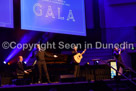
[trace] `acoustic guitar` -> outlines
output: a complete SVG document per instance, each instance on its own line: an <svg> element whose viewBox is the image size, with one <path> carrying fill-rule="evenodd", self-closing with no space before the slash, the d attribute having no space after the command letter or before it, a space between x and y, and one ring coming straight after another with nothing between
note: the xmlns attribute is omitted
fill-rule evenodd
<svg viewBox="0 0 136 91"><path fill-rule="evenodd" d="M75 54L73 58L75 63L80 63L82 58L84 57L82 55L85 53L86 49L81 53L77 53L76 56Z"/></svg>

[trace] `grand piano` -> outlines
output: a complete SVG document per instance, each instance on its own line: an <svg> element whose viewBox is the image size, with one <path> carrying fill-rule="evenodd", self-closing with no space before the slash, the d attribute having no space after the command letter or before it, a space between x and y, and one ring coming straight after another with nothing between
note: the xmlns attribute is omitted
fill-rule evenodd
<svg viewBox="0 0 136 91"><path fill-rule="evenodd" d="M57 58L49 57L45 57L46 62L47 64L47 68L52 82L53 81L59 81L60 77L60 75L62 75L73 74L74 72L74 66L75 65L71 64L71 55L61 54L59 54ZM38 69L37 71L37 65L34 65L34 63L36 59L34 58L30 58L30 59L27 64L27 67L32 69L32 75L36 76L37 78L38 74L37 76L38 72L37 74ZM35 78L33 79L38 79L36 78Z"/></svg>

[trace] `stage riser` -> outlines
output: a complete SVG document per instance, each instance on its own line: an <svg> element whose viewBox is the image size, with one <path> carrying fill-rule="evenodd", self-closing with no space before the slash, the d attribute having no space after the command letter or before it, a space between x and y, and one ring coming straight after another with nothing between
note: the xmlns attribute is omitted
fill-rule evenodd
<svg viewBox="0 0 136 91"><path fill-rule="evenodd" d="M95 65L90 65L88 66L81 66L80 69L80 77L85 78L86 81L90 80L94 80L94 68L95 70L95 74L96 80L99 80L110 79L110 68L105 65L99 65L93 66ZM50 77L51 81L53 82L60 81L60 75L73 75L74 71L74 66L72 65L64 65L60 64L59 66L59 64L57 65L53 64L55 65L48 65L48 70ZM11 82L13 78L13 75L10 74L12 74L10 68L8 69L4 72L4 71L3 69L2 80L2 84L9 84L8 82L12 83ZM37 73L33 76L35 76L34 81L37 81L38 77L38 73ZM43 73L43 78L45 78L44 74ZM45 80L47 79L42 79Z"/></svg>

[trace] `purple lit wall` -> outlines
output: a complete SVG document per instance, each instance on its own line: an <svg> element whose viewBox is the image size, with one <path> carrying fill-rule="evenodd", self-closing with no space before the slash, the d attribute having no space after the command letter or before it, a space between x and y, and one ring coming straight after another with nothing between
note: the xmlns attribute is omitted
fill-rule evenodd
<svg viewBox="0 0 136 91"><path fill-rule="evenodd" d="M136 7L136 0L99 0L100 23L102 29L104 29L101 31L105 33L101 36L104 38L105 36L105 42L114 42L112 43L119 42L127 41L130 42L135 42L136 36L135 38L136 33L135 31L136 21L135 23L136 19L135 17L136 15L136 11L135 13Z"/></svg>
<svg viewBox="0 0 136 91"><path fill-rule="evenodd" d="M14 27L13 22L13 0L1 0L0 3L0 27L4 27L13 28Z"/></svg>
<svg viewBox="0 0 136 91"><path fill-rule="evenodd" d="M136 11L135 13L136 7L136 0L104 0L105 16L106 29L107 28L112 28L121 27L125 27L136 26L136 21L135 23L136 19Z"/></svg>
<svg viewBox="0 0 136 91"><path fill-rule="evenodd" d="M102 30L101 29L102 33L102 38L104 39L103 42L110 43L119 43L124 42L124 41L129 43L134 42L135 42L136 38L136 31L135 33L136 27L135 29L136 23L136 11L135 13L136 7L136 0L99 0L99 5L100 21L100 26ZM131 67L131 58L129 58L128 53L124 52L122 55L123 59L123 62L127 65Z"/></svg>
<svg viewBox="0 0 136 91"><path fill-rule="evenodd" d="M86 25L88 29L93 29L94 27L94 21L93 16L94 18L93 13L93 0L85 0L85 4L86 12Z"/></svg>

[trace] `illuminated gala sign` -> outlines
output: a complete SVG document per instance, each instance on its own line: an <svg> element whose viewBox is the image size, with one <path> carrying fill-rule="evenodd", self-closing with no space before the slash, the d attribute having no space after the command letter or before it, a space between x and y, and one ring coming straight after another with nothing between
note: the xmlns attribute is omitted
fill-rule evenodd
<svg viewBox="0 0 136 91"><path fill-rule="evenodd" d="M85 17L84 0L78 0L78 2L75 0L74 1L68 0L21 0L21 28L24 29L36 31L42 31L46 32L61 33L66 34L79 35L86 36L86 30Z"/></svg>
<svg viewBox="0 0 136 91"><path fill-rule="evenodd" d="M42 8L42 5L40 3L36 3L33 8L33 10L36 16L43 16L43 12L41 8ZM46 12L45 16L46 18L50 17L55 18L55 15L54 14L51 6L48 6L47 12ZM69 10L68 17L67 15L67 20L68 22L71 18L72 19L74 23L75 21L74 17L72 11L73 10ZM57 19L64 20L66 18L62 17L61 16L60 12L61 14L60 9L58 6L58 12ZM38 7L40 8L39 11L40 12L36 11L37 6Z"/></svg>

